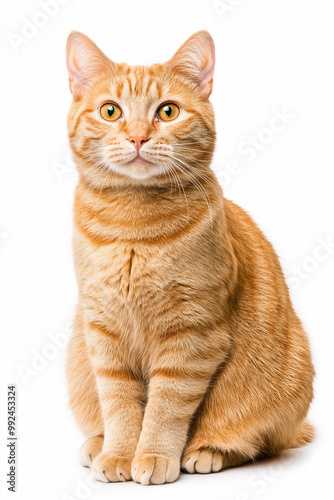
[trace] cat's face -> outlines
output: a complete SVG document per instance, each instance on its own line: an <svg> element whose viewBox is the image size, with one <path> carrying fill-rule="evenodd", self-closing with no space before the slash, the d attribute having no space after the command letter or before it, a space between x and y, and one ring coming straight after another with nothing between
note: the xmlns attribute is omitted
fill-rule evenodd
<svg viewBox="0 0 334 500"><path fill-rule="evenodd" d="M215 135L213 110L208 98L211 92L214 66L214 47L210 35L205 32L196 33L184 44L169 62L148 67L117 64L111 61L84 35L74 32L69 36L67 53L70 87L74 97L68 119L70 143L80 175L88 182L99 187L107 187L110 183L127 184L163 184L195 177L208 167L213 153Z"/></svg>

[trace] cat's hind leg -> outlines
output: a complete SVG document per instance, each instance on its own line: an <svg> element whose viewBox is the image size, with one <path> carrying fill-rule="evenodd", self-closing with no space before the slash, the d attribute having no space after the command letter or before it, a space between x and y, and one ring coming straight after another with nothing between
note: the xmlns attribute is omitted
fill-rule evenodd
<svg viewBox="0 0 334 500"><path fill-rule="evenodd" d="M249 458L237 452L223 452L222 450L205 447L191 451L189 449L185 451L182 460L182 469L189 473L204 473L217 472L225 468L240 465L250 460Z"/></svg>
<svg viewBox="0 0 334 500"><path fill-rule="evenodd" d="M188 443L183 454L181 464L183 470L189 473L204 473L217 472L225 468L236 466L248 462L259 455L263 446L259 433L256 429L256 423L245 417L246 413L243 400L237 398L233 388L229 388L225 377L222 372L213 383L197 412L190 428Z"/></svg>
<svg viewBox="0 0 334 500"><path fill-rule="evenodd" d="M291 397L283 382L278 386L280 393L272 385L259 382L259 386L255 386L255 377L250 384L245 376L243 380L237 367L227 366L215 379L196 414L190 428L188 442L183 454L181 465L186 472L193 473L205 473L214 472L230 467L236 466L261 457L278 455L285 449L302 445L312 440L313 434L312 426L304 421L311 397L296 388Z"/></svg>

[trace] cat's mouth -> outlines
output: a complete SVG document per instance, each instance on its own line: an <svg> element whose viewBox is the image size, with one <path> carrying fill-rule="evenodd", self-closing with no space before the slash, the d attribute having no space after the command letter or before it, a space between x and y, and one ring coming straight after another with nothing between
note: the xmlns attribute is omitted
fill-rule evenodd
<svg viewBox="0 0 334 500"><path fill-rule="evenodd" d="M127 164L135 164L133 163L142 164L149 164L153 165L154 163L146 158L146 154L145 156L146 151L142 151L140 150L135 152L134 152L126 163Z"/></svg>
<svg viewBox="0 0 334 500"><path fill-rule="evenodd" d="M146 179L153 176L157 175L161 173L161 168L155 163L142 157L141 155L137 155L136 157L131 159L124 163L119 164L117 171L122 174L132 178L139 179Z"/></svg>
<svg viewBox="0 0 334 500"><path fill-rule="evenodd" d="M127 162L126 163L127 165L134 164L149 164L153 165L154 163L151 161L150 161L143 157L138 153L136 157L131 159Z"/></svg>

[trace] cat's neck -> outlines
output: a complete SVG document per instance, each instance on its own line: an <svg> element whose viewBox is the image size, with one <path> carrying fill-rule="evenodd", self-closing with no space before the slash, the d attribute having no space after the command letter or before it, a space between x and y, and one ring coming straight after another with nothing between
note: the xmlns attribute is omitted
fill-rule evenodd
<svg viewBox="0 0 334 500"><path fill-rule="evenodd" d="M180 186L173 185L150 187L139 186L135 187L112 187L100 190L79 181L74 202L74 221L77 228L88 237L98 243L105 244L117 240L142 241L155 242L172 239L200 224L209 225L213 223L218 211L221 212L223 208L222 194L218 184L213 175L213 180L199 185L191 183Z"/></svg>

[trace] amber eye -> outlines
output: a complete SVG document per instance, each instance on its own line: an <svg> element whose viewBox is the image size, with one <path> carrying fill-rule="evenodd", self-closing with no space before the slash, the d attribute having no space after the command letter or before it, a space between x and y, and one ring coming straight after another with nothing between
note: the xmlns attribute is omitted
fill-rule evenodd
<svg viewBox="0 0 334 500"><path fill-rule="evenodd" d="M115 121L119 119L122 115L122 112L120 107L114 103L109 102L102 105L100 109L100 113L102 118L108 121Z"/></svg>
<svg viewBox="0 0 334 500"><path fill-rule="evenodd" d="M164 121L171 121L178 117L180 113L180 109L179 108L176 104L172 103L165 103L158 109L157 114L159 118L160 119Z"/></svg>

